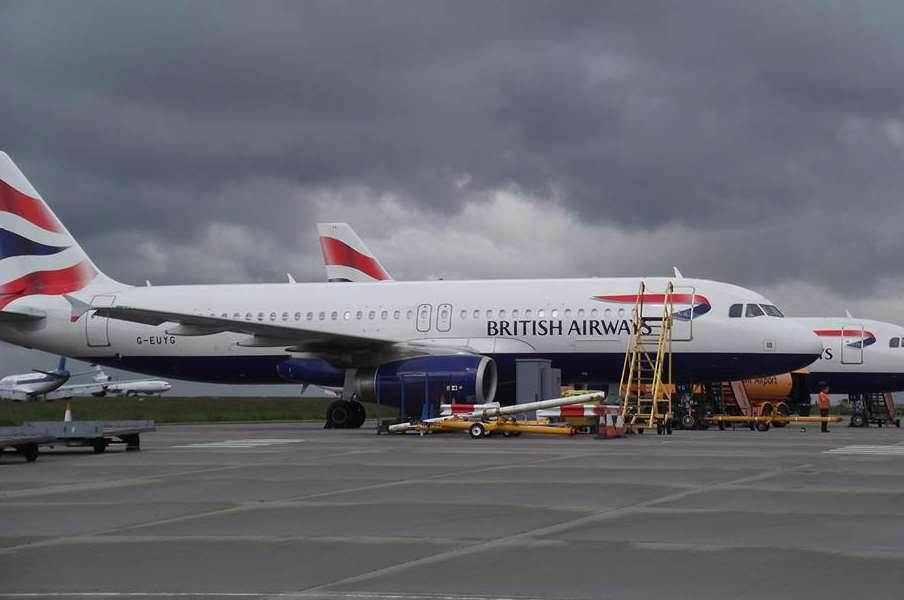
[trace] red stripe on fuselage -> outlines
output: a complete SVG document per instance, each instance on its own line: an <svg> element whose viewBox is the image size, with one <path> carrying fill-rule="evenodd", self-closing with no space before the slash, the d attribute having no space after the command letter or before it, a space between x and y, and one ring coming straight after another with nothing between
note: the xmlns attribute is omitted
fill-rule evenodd
<svg viewBox="0 0 904 600"><path fill-rule="evenodd" d="M685 304L690 304L693 302L697 304L709 304L708 299L700 294L675 293L671 295L671 299L672 303ZM595 299L608 302L621 303L628 303L632 304L636 303L641 296L634 294L628 294L626 295L614 295L596 296ZM666 298L666 294L645 294L641 297L645 303L661 304L665 302Z"/></svg>
<svg viewBox="0 0 904 600"><path fill-rule="evenodd" d="M858 329L847 329L843 330L839 329L834 329L832 330L814 330L814 332L817 336L824 337L855 337L859 338L862 334L865 339L875 338L875 333L866 330L862 331Z"/></svg>
<svg viewBox="0 0 904 600"><path fill-rule="evenodd" d="M83 262L71 267L52 271L37 271L0 285L0 309L21 298L32 295L58 295L73 292L81 289L98 274L88 262Z"/></svg>
<svg viewBox="0 0 904 600"><path fill-rule="evenodd" d="M0 211L11 212L41 228L53 232L60 233L64 230L59 222L47 208L41 200L31 197L20 192L5 182L0 181Z"/></svg>
<svg viewBox="0 0 904 600"><path fill-rule="evenodd" d="M340 240L331 237L321 236L320 243L325 264L336 266L343 266L356 269L377 280L387 280L391 278L373 258L366 256Z"/></svg>

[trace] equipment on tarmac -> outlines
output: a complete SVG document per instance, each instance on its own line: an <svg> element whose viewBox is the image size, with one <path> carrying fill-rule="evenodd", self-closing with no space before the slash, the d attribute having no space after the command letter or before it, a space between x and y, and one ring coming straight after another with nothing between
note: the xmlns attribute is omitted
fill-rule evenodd
<svg viewBox="0 0 904 600"><path fill-rule="evenodd" d="M893 424L900 428L900 419L897 415L892 393L850 393L848 398L852 411L849 427L869 427L870 423L880 426Z"/></svg>
<svg viewBox="0 0 904 600"><path fill-rule="evenodd" d="M491 435L497 431L508 437L528 433L559 435L572 435L576 432L573 427L566 425L555 425L533 421L520 421L513 419L514 415L538 410L601 400L606 396L601 391L584 394L575 395L510 406L482 406L468 413L450 415L429 419L388 425L384 431L391 433L403 433L414 431L422 434L435 431L452 431L467 430L473 439L477 439Z"/></svg>
<svg viewBox="0 0 904 600"><path fill-rule="evenodd" d="M619 393L623 400L622 409L628 430L636 429L639 433L645 428L656 428L658 434L672 433L672 362L673 298L674 292L672 283L668 281L664 294L648 294L645 281L641 281L632 315L633 335L629 340L621 377ZM648 315L651 306L661 306L661 316Z"/></svg>

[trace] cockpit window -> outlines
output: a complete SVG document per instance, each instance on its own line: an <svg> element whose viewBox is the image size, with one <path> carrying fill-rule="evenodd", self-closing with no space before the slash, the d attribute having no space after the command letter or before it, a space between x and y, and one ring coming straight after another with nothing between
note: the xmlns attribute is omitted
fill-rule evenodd
<svg viewBox="0 0 904 600"><path fill-rule="evenodd" d="M731 318L738 318L742 316L743 308L743 304L735 304L730 306L728 316Z"/></svg>
<svg viewBox="0 0 904 600"><path fill-rule="evenodd" d="M763 311L759 305L755 304L746 304L746 310L745 317L757 317L765 315Z"/></svg>
<svg viewBox="0 0 904 600"><path fill-rule="evenodd" d="M891 348L898 348L900 344L900 338L891 338L889 344Z"/></svg>
<svg viewBox="0 0 904 600"><path fill-rule="evenodd" d="M768 316L783 318L784 316L782 312L774 305L759 305Z"/></svg>

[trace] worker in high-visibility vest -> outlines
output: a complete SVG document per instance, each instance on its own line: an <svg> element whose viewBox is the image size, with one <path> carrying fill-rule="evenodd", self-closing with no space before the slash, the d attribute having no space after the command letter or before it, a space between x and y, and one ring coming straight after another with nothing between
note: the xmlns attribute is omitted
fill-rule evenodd
<svg viewBox="0 0 904 600"><path fill-rule="evenodd" d="M831 406L829 394L829 389L828 385L823 385L818 395L818 406L821 417L825 418L829 416L830 406ZM821 432L828 432L828 422L823 419L821 426Z"/></svg>

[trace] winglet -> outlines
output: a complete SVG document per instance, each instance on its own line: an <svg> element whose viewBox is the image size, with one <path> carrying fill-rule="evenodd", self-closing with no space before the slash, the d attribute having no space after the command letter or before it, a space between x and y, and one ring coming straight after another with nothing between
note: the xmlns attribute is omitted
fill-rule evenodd
<svg viewBox="0 0 904 600"><path fill-rule="evenodd" d="M678 279L682 279L683 277L682 273L679 270L677 266L673 266L675 278Z"/></svg>
<svg viewBox="0 0 904 600"><path fill-rule="evenodd" d="M846 317L850 319L854 318L849 310L846 309L845 311Z"/></svg>
<svg viewBox="0 0 904 600"><path fill-rule="evenodd" d="M287 273L288 282L291 284L293 284L297 283L297 282L291 273Z"/></svg>

